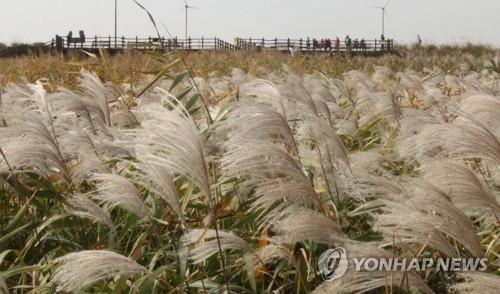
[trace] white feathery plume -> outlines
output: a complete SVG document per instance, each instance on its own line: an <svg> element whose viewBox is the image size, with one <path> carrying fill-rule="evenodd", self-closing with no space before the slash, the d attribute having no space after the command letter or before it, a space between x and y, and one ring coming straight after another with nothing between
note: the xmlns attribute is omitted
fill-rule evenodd
<svg viewBox="0 0 500 294"><path fill-rule="evenodd" d="M379 260L386 259L395 258L394 253L380 248L374 244L370 243L363 243L350 240L346 240L344 243L336 244L341 246L346 250L348 263L348 270L340 279L330 282L322 284L311 293L362 293L381 288L387 286L390 290L395 286L399 286L403 285L404 289L408 285L410 289L415 290L425 293L433 293L432 291L417 273L410 271L404 272L399 270L386 272L387 271L367 271L361 266L360 271L356 271L356 265L353 259L372 258Z"/></svg>
<svg viewBox="0 0 500 294"><path fill-rule="evenodd" d="M236 85L240 85L247 82L254 80L257 78L248 75L242 70L238 68L233 68L232 71L230 79L231 82Z"/></svg>
<svg viewBox="0 0 500 294"><path fill-rule="evenodd" d="M344 81L350 85L353 89L373 92L375 87L376 87L376 82L372 80L372 78L364 72L359 70L351 70L345 73L344 73L343 77Z"/></svg>
<svg viewBox="0 0 500 294"><path fill-rule="evenodd" d="M179 102L176 106L172 102L170 111L160 106L153 107L151 106L140 108L137 115L141 123L142 128L138 129L136 133L138 140L149 153L163 158L165 164L174 175L181 174L190 180L198 187L208 203L212 204L210 180L203 146L203 142L198 130L191 117L187 115L183 107Z"/></svg>
<svg viewBox="0 0 500 294"><path fill-rule="evenodd" d="M164 200L173 210L177 215L185 228L185 219L180 201L176 189L174 181L174 177L168 169L168 162L165 162L164 158L147 153L147 150L142 150L144 147L138 146L137 155L139 162L132 164L140 171L134 171L131 175L131 180L141 186L143 186L151 193Z"/></svg>
<svg viewBox="0 0 500 294"><path fill-rule="evenodd" d="M19 110L18 114L9 118L9 126L2 129L0 136L0 140L4 152L11 165L15 170L22 171L26 169L40 173L44 175L59 173L63 174L66 180L70 180L69 175L67 175L64 160L60 151L58 143L52 133L41 119L36 115L26 110Z"/></svg>
<svg viewBox="0 0 500 294"><path fill-rule="evenodd" d="M483 94L484 95L472 95L468 96L462 100L461 105L461 111L469 115L493 132L497 138L500 138L500 118L498 114L500 113L500 100L496 97L492 96L488 96Z"/></svg>
<svg viewBox="0 0 500 294"><path fill-rule="evenodd" d="M379 119L375 126L379 134L386 138L390 136L398 127L396 119L399 115L400 110L394 103L389 95L383 92L370 92L363 90L358 92L356 105L355 108L358 119L358 124L359 128L369 124L374 120Z"/></svg>
<svg viewBox="0 0 500 294"><path fill-rule="evenodd" d="M90 286L98 282L122 276L132 276L150 273L150 271L127 257L111 251L99 251L88 250L68 254L53 261L54 264L60 264L53 274L51 281L57 285L57 291L62 291L75 293L81 291L86 287Z"/></svg>
<svg viewBox="0 0 500 294"><path fill-rule="evenodd" d="M392 69L388 68L390 67L376 65L378 66L374 66L374 72L371 80L375 83L382 85L386 84L388 82L392 81L392 79L388 77L394 76L395 74Z"/></svg>
<svg viewBox="0 0 500 294"><path fill-rule="evenodd" d="M423 280L413 273L403 272L379 272L381 271L363 272L347 271L347 273L340 278L328 283L323 283L310 293L317 294L344 293L368 293L381 292L384 287L387 287L386 292L400 286L405 290L407 285L412 293L434 293ZM374 291L378 289L380 291Z"/></svg>
<svg viewBox="0 0 500 294"><path fill-rule="evenodd" d="M233 142L238 142L238 140L252 139L259 140L265 140L269 142L274 141L283 142L285 146L296 151L293 133L285 117L274 109L270 108L268 104L248 101L240 101L232 105L230 111L227 116L227 119L216 127L217 133L228 138Z"/></svg>
<svg viewBox="0 0 500 294"><path fill-rule="evenodd" d="M351 153L348 156L349 163L353 174L357 174L368 173L374 174L382 172L384 170L384 166L390 165L390 161L382 155L380 150L370 150L372 151L367 151Z"/></svg>
<svg viewBox="0 0 500 294"><path fill-rule="evenodd" d="M276 236L272 237L273 243L282 244L295 244L295 243L307 240L313 240L321 243L330 244L338 244L345 241L346 237L336 223L324 215L312 210L304 208L294 208L288 210L288 214L275 222L269 224L276 233Z"/></svg>
<svg viewBox="0 0 500 294"><path fill-rule="evenodd" d="M480 94L484 94L488 95L495 96L495 92L490 85L489 87L486 82L481 80L478 73L471 73L466 76L463 79L464 86L466 93L470 94L475 93ZM492 78L493 82L498 79L493 76Z"/></svg>
<svg viewBox="0 0 500 294"><path fill-rule="evenodd" d="M451 290L457 293L475 293L490 294L494 294L498 293L500 282L500 277L496 275L488 273L478 272L461 272L456 274L456 278L461 281L455 284L450 286Z"/></svg>
<svg viewBox="0 0 500 294"><path fill-rule="evenodd" d="M291 263L293 259L291 252L287 246L278 245L270 243L265 246L260 247L252 254L247 254L250 258L249 257L250 262L253 262L254 268L257 264L262 263L266 264L276 260L285 260ZM273 242L273 239L268 240Z"/></svg>
<svg viewBox="0 0 500 294"><path fill-rule="evenodd" d="M195 229L182 236L181 241L187 246L195 246L190 250L189 254L194 263L200 263L207 259L211 256L219 252L219 244L222 251L233 249L237 249L241 250L245 253L253 253L253 250L244 240L230 232L218 231L211 229Z"/></svg>
<svg viewBox="0 0 500 294"><path fill-rule="evenodd" d="M407 88L411 88L415 89L419 87L421 83L422 77L422 75L412 70L408 70L404 72L400 72L396 73L395 77L401 82L403 86Z"/></svg>
<svg viewBox="0 0 500 294"><path fill-rule="evenodd" d="M411 185L411 189L405 194L400 195L392 200L382 199L386 206L382 208L385 213L376 216L376 221L374 225L374 229L383 232L388 242L392 243L394 238L395 242L427 244L434 247L450 256L455 256L450 245L442 236L449 235L459 242L474 256L478 257L484 255L473 225L467 216L453 204L444 192L422 181L416 181Z"/></svg>
<svg viewBox="0 0 500 294"><path fill-rule="evenodd" d="M441 139L444 128L448 127L448 125L442 126L443 122L426 112L419 110L405 110L401 121L400 136L396 144L396 150L401 158L405 158L409 162L415 161L421 164L435 157L443 154L444 150L444 144Z"/></svg>
<svg viewBox="0 0 500 294"><path fill-rule="evenodd" d="M328 161L332 164L331 168L344 171L349 169L348 152L338 136L334 128L325 120L317 116L312 116L303 120L298 126L298 139L301 144L302 149L311 149L316 146L320 149L324 162ZM299 151L303 157L306 150ZM315 158L320 162L321 158ZM318 157L317 153L314 157Z"/></svg>
<svg viewBox="0 0 500 294"><path fill-rule="evenodd" d="M106 118L107 116L99 102L99 100L89 96L78 95L78 94L67 89L62 88L57 92L49 95L50 101L54 108L58 110L56 123L57 122L64 118L69 119L74 119L81 128L95 132L99 130L107 133L107 126L108 126Z"/></svg>
<svg viewBox="0 0 500 294"><path fill-rule="evenodd" d="M489 214L494 218L500 218L500 206L495 195L477 176L471 169L466 166L455 161L446 160L435 160L421 168L422 172L422 179L444 191L449 197L454 204L456 206L467 214L472 215L481 212Z"/></svg>
<svg viewBox="0 0 500 294"><path fill-rule="evenodd" d="M108 94L106 88L97 75L86 70L82 68L81 73L81 78L79 79L80 85L84 90L88 97L94 100L100 108L100 113L104 116L104 120L109 127L111 123L110 116L110 112L108 102Z"/></svg>
<svg viewBox="0 0 500 294"><path fill-rule="evenodd" d="M285 207L299 206L305 204L311 204L319 207L321 204L314 190L311 186L298 161L282 148L275 144L263 142L262 140L239 140L238 142L228 142L228 151L221 160L221 182L231 179L242 179L238 186L239 192L244 195L254 190L255 200L251 209L261 210L265 213L272 210L272 218L279 217Z"/></svg>
<svg viewBox="0 0 500 294"><path fill-rule="evenodd" d="M240 90L240 94L243 98L248 99L253 99L257 101L264 102L269 104L284 117L288 119L287 114L283 100L281 94L276 85L269 81L261 79L258 79L251 82L246 83L241 85Z"/></svg>
<svg viewBox="0 0 500 294"><path fill-rule="evenodd" d="M201 97L207 101L209 101L215 95L215 91L207 81L201 77L194 77L192 81L193 81L195 85L197 90L201 95Z"/></svg>
<svg viewBox="0 0 500 294"><path fill-rule="evenodd" d="M127 179L115 174L95 174L90 178L94 181L98 181L96 193L91 192L88 196L110 204L112 207L119 206L136 215L141 218L146 219L149 215L150 209L146 206L142 197L134 185Z"/></svg>
<svg viewBox="0 0 500 294"><path fill-rule="evenodd" d="M87 195L81 194L73 194L67 201L68 207L65 209L72 214L78 216L90 219L97 222L105 225L109 228L114 232L116 232L116 229L114 225L108 212L103 209L89 198Z"/></svg>
<svg viewBox="0 0 500 294"><path fill-rule="evenodd" d="M487 160L492 160L496 165L500 165L500 142L498 137L489 129L478 121L472 118L464 116L461 116L453 121L453 127L443 128L441 137L444 142L449 153L449 155L458 158L481 158Z"/></svg>

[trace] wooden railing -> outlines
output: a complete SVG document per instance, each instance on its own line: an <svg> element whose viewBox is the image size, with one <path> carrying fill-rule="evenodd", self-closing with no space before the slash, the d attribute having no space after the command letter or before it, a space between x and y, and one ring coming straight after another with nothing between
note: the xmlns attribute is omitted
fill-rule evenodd
<svg viewBox="0 0 500 294"><path fill-rule="evenodd" d="M208 49L217 50L235 50L235 46L218 38L192 38L184 39L157 37L138 38L140 37L130 38L121 37L114 39L116 38L110 36L106 37L80 38L72 38L58 36L52 41L52 45L55 49L62 50L67 48L74 49L97 49L101 48L106 49L139 49L152 50L156 49L167 50L181 49L192 50L204 50Z"/></svg>
<svg viewBox="0 0 500 294"><path fill-rule="evenodd" d="M254 49L259 50L262 48L266 48L278 50L297 50L302 52L315 51L319 52L324 51L328 52L343 51L357 51L361 52L366 51L375 52L391 51L393 48L393 40L365 40L363 39L359 40L355 39L346 44L345 40L339 40L337 44L333 39L327 47L327 42L323 43L320 41L314 42L314 39L307 38L305 39L268 39L250 38L246 39L240 38L235 38L235 46L237 50L243 50Z"/></svg>
<svg viewBox="0 0 500 294"><path fill-rule="evenodd" d="M51 47L59 51L64 51L68 49L80 49L95 50L100 48L112 50L134 49L153 50L173 50L177 49L192 50L254 50L259 51L264 49L269 50L312 52L339 52L343 51L360 52L387 52L393 50L393 40L351 40L350 44L344 40L336 42L333 40L322 47L323 42L315 42L314 39L278 39L250 38L246 39L242 38L235 38L232 43L227 42L215 37L213 38L191 38L185 39L157 37L138 38L140 37L130 38L121 37L115 38L110 36L106 37L81 38L72 38L57 36L51 43Z"/></svg>

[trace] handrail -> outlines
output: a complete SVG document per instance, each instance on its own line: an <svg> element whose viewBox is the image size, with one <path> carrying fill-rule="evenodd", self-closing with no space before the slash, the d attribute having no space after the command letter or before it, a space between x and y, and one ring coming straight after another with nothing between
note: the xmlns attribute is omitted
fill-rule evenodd
<svg viewBox="0 0 500 294"><path fill-rule="evenodd" d="M129 49L158 50L174 50L178 49L191 50L219 50L223 51L244 50L274 50L311 52L318 51L334 52L347 51L364 51L377 52L392 51L394 43L392 39L386 40L352 40L349 42L345 40L335 42L335 39L328 42L316 42L315 39L306 38L296 39L280 39L250 38L246 39L242 38L235 38L232 44L216 37L212 38L189 38L185 39L160 37L134 38L128 38L122 37L116 38L109 36L105 37L81 38L69 38L61 36L56 36L56 39L50 42L52 48L62 51L64 49L89 49L94 50L99 48L116 50Z"/></svg>

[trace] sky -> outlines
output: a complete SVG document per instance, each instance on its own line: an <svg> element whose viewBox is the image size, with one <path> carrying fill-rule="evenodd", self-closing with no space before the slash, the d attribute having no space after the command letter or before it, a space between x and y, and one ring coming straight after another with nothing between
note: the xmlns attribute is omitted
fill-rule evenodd
<svg viewBox="0 0 500 294"><path fill-rule="evenodd" d="M388 4L386 0L187 0L187 4L196 8L188 9L188 35L194 38L204 37L209 38L217 37L231 43L235 37L248 38L333 38L338 37L342 39L348 34L352 38L379 39L382 32L382 8L386 3L384 22L385 39L391 39L400 44L411 44L416 42L418 33L421 37L424 43L445 44L480 43L500 47L500 0L390 0ZM77 36L79 30L84 30L87 37L100 36L114 36L115 26L115 1L117 10L117 34L126 38L156 36L155 28L146 12L131 0L0 0L0 42L6 44L44 42L50 41L57 34L66 36L70 30ZM136 0L151 13L162 36L184 38L185 32L185 0Z"/></svg>

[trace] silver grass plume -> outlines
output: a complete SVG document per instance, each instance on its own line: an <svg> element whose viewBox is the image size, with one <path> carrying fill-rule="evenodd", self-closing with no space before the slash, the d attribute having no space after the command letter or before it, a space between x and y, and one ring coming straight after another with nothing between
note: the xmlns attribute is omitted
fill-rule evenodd
<svg viewBox="0 0 500 294"><path fill-rule="evenodd" d="M451 290L457 293L475 293L494 294L498 293L498 288L500 284L500 277L492 274L479 272L461 272L457 273L455 278L461 281L449 287Z"/></svg>
<svg viewBox="0 0 500 294"><path fill-rule="evenodd" d="M109 228L116 234L116 229L112 220L108 212L103 209L93 201L86 195L82 194L73 194L67 201L68 208L67 206L66 210L70 213L77 216L89 219L91 220L105 225Z"/></svg>
<svg viewBox="0 0 500 294"><path fill-rule="evenodd" d="M82 68L81 73L82 77L79 79L80 85L84 90L87 95L87 97L94 100L100 108L100 111L104 117L106 124L108 127L111 125L109 105L108 104L108 94L106 88L97 75L86 70Z"/></svg>
<svg viewBox="0 0 500 294"><path fill-rule="evenodd" d="M471 95L462 100L461 105L461 111L469 115L493 132L497 138L500 138L500 119L498 114L500 113L500 100L496 97L492 96L488 96L483 94L484 95Z"/></svg>
<svg viewBox="0 0 500 294"><path fill-rule="evenodd" d="M316 116L311 116L303 119L297 126L297 139L300 144L302 157L309 157L304 154L310 149L310 153L315 153L316 160L329 163L329 167L335 170L340 170L344 172L348 172L349 168L348 151L345 147L337 134L336 130L323 118ZM316 152L319 150L320 155ZM324 158L318 158L320 156Z"/></svg>
<svg viewBox="0 0 500 294"><path fill-rule="evenodd" d="M323 283L320 285L313 291L310 293L317 294L342 293L372 293L371 291L385 288L388 293L398 292L396 291L390 291L396 286L402 286L402 289L406 289L407 284L411 292L434 293L427 285L427 284L414 273L402 272L389 272L391 273L377 271L371 272L359 272L349 271L341 278L327 283Z"/></svg>
<svg viewBox="0 0 500 294"><path fill-rule="evenodd" d="M270 213L268 221L281 217L286 207L296 207L308 204L321 208L321 203L302 168L298 161L285 150L276 144L268 143L261 140L241 140L234 142L230 140L227 144L228 151L220 161L221 165L221 182L231 179L241 179L238 185L239 193L245 196L253 191L255 199L252 205L252 210L262 210L262 213Z"/></svg>
<svg viewBox="0 0 500 294"><path fill-rule="evenodd" d="M399 106L395 105L394 101L391 99L390 95L383 92L370 92L362 90L358 92L356 105L355 108L356 113L355 116L358 117L358 128L362 128L376 122L374 126L380 135L385 139L389 137L398 127L396 119L400 117L400 111Z"/></svg>
<svg viewBox="0 0 500 294"><path fill-rule="evenodd" d="M150 273L149 270L128 258L120 254L109 251L97 251L88 250L68 254L62 257L56 259L52 262L59 265L52 276L51 281L57 285L57 291L74 292L82 291L86 287L90 286L98 282L123 276L132 276Z"/></svg>
<svg viewBox="0 0 500 294"><path fill-rule="evenodd" d="M145 204L141 195L133 184L127 179L119 175L113 174L94 174L90 179L99 183L95 184L97 188L95 192L90 192L88 196L111 205L111 207L119 206L143 219L145 219L149 217L150 208Z"/></svg>
<svg viewBox="0 0 500 294"><path fill-rule="evenodd" d="M385 235L387 242L391 243L395 240L396 246L400 244L417 243L423 245L430 245L450 256L458 256L458 252L454 253L450 245L443 237L449 235L459 242L470 252L472 256L479 257L484 255L473 225L467 216L451 202L446 193L431 185L422 181L415 181L405 194L395 195L392 200L387 199L381 200L385 203L384 214L376 215L376 221L374 225L374 229L380 231Z"/></svg>
<svg viewBox="0 0 500 294"><path fill-rule="evenodd" d="M486 160L490 160L497 165L500 164L500 141L490 129L475 119L464 115L454 120L452 126L444 126L440 135L445 144L450 156L457 158L481 158Z"/></svg>
<svg viewBox="0 0 500 294"><path fill-rule="evenodd" d="M495 195L485 183L483 183L473 171L465 165L455 161L449 160L435 160L421 168L424 180L437 187L446 193L454 204L468 215L474 215L479 212L489 214L494 219L500 219L500 206Z"/></svg>
<svg viewBox="0 0 500 294"><path fill-rule="evenodd" d="M276 141L278 143L283 143L285 147L290 148L297 155L294 136L286 118L279 112L269 107L269 104L256 102L245 101L241 101L233 104L229 113L224 121L216 127L216 134L224 138L228 138L233 142L246 139L265 140L268 142Z"/></svg>
<svg viewBox="0 0 500 294"><path fill-rule="evenodd" d="M380 248L379 244L371 242L369 243L348 240L341 246L346 250L348 259L348 269L345 275L335 283L340 283L340 287L355 288L357 290L343 290L347 293L352 293L365 292L369 290L386 286L391 289L395 286L399 286L403 285L405 289L408 285L411 290L418 290L425 293L433 293L427 285L425 281L420 277L420 274L413 271L387 271L383 270L367 271L361 266L360 271L356 271L356 265L353 259L374 258L378 260L394 258L396 257L393 252ZM412 252L410 255L402 258L413 258ZM331 289L326 284L331 284L326 282L325 289ZM356 285L358 281L362 285Z"/></svg>
<svg viewBox="0 0 500 294"><path fill-rule="evenodd" d="M237 249L241 250L245 253L253 253L253 249L241 238L229 232L219 231L208 229L193 229L183 236L182 235L181 241L187 246L195 246L190 250L189 255L194 263L200 263L207 259L212 255L220 253L219 248L223 251L233 249Z"/></svg>
<svg viewBox="0 0 500 294"><path fill-rule="evenodd" d="M213 204L209 175L204 150L203 141L195 124L191 117L187 113L181 103L175 104L171 101L171 109L169 110L158 105L155 107L149 106L138 109L137 116L141 122L141 128L136 131L137 139L146 150L155 156L162 157L163 162L173 175L183 175L198 187L205 198L207 203Z"/></svg>
<svg viewBox="0 0 500 294"><path fill-rule="evenodd" d="M312 210L304 208L294 208L289 210L288 209L288 214L275 222L269 224L274 232L276 232L276 236L272 237L272 243L285 244L291 245L306 240L313 240L320 243L329 244L339 244L344 242L347 238L343 233L336 223L335 223L329 218L322 214Z"/></svg>
<svg viewBox="0 0 500 294"><path fill-rule="evenodd" d="M59 91L50 95L50 101L54 108L58 110L57 116L58 120L65 119L73 119L77 125L83 129L91 131L92 133L96 133L99 131L107 133L108 124L106 110L102 108L103 106L99 99L90 96L80 95L67 89L61 88Z"/></svg>
<svg viewBox="0 0 500 294"><path fill-rule="evenodd" d="M443 129L450 127L442 121L424 111L416 110L405 110L401 122L400 135L396 144L396 150L401 158L405 158L409 162L415 162L422 164L436 157L445 155L445 142L443 142Z"/></svg>
<svg viewBox="0 0 500 294"><path fill-rule="evenodd" d="M241 85L240 92L241 96L247 100L252 100L260 102L264 102L269 104L284 117L287 118L287 112L280 92L276 85L270 81L261 79L256 79L256 80Z"/></svg>
<svg viewBox="0 0 500 294"><path fill-rule="evenodd" d="M17 113L9 118L9 126L2 129L0 136L0 140L4 152L12 167L16 170L21 172L26 169L37 172L45 176L60 174L67 181L72 181L67 172L64 160L62 156L59 144L46 124L36 115L29 111L19 109Z"/></svg>
<svg viewBox="0 0 500 294"><path fill-rule="evenodd" d="M137 153L139 162L135 163L132 163L137 170L130 174L130 180L137 184L146 188L149 192L165 201L173 210L179 218L185 229L186 225L185 219L180 201L176 189L173 175L168 168L168 163L161 157L150 154L140 146L138 146Z"/></svg>
<svg viewBox="0 0 500 294"><path fill-rule="evenodd" d="M352 89L356 89L357 91L362 90L371 92L375 89L376 85L376 81L372 80L372 79L369 75L364 72L360 70L351 70L343 74L343 79Z"/></svg>

